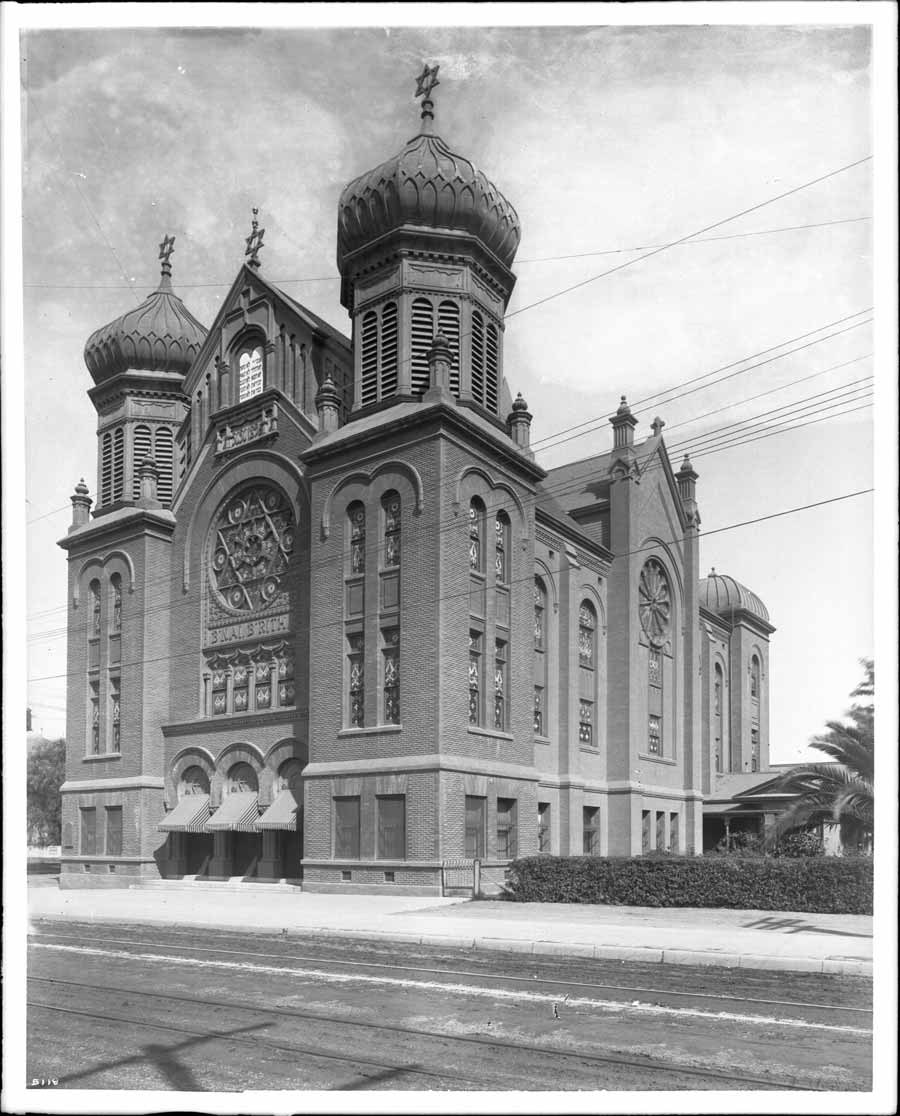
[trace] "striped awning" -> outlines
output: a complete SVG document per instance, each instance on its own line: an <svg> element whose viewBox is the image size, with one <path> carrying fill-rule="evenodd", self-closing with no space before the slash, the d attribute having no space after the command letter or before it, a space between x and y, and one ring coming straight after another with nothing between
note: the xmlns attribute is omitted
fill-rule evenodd
<svg viewBox="0 0 900 1116"><path fill-rule="evenodd" d="M258 820L257 829L281 830L295 832L297 828L297 803L290 789L283 789Z"/></svg>
<svg viewBox="0 0 900 1116"><path fill-rule="evenodd" d="M223 831L256 832L256 826L259 816L258 796L256 792L233 792L224 798L222 804L209 820L206 827L207 831Z"/></svg>
<svg viewBox="0 0 900 1116"><path fill-rule="evenodd" d="M158 825L159 830L169 832L204 833L211 813L209 794L191 794L183 796L173 810L168 813Z"/></svg>

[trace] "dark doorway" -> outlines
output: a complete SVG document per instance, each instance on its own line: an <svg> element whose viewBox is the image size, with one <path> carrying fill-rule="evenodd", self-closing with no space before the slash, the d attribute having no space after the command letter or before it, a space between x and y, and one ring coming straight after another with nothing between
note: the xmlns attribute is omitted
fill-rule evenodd
<svg viewBox="0 0 900 1116"><path fill-rule="evenodd" d="M231 834L232 852L232 874L238 876L249 876L255 860L260 856L260 837L254 833L235 832Z"/></svg>
<svg viewBox="0 0 900 1116"><path fill-rule="evenodd" d="M208 860L213 855L213 835L201 834L184 834L185 846L185 874L194 875L205 871Z"/></svg>

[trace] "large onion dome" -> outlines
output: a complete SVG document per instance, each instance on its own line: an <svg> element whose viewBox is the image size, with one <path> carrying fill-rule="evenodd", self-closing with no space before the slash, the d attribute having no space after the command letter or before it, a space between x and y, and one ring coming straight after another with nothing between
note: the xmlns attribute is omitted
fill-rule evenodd
<svg viewBox="0 0 900 1116"><path fill-rule="evenodd" d="M84 352L85 362L96 384L128 370L174 372L185 376L205 339L207 330L190 312L173 290L171 282L171 266L167 257L163 264L159 287L144 302L93 333L87 341Z"/></svg>
<svg viewBox="0 0 900 1116"><path fill-rule="evenodd" d="M339 268L350 253L403 226L467 233L478 238L507 268L511 266L520 241L521 229L515 209L494 184L466 158L453 152L442 139L431 131L432 115L426 102L421 131L398 153L379 166L355 179L343 191L339 201L337 254Z"/></svg>
<svg viewBox="0 0 900 1116"><path fill-rule="evenodd" d="M708 577L699 581L699 604L720 615L728 615L735 611L744 611L760 619L768 624L770 619L768 610L758 595L730 576L718 574L713 568Z"/></svg>

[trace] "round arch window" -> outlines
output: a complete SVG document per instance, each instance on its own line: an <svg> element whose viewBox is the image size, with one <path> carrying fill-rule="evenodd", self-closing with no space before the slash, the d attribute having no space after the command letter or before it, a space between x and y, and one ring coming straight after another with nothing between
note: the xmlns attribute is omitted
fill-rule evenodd
<svg viewBox="0 0 900 1116"><path fill-rule="evenodd" d="M264 483L254 483L239 490L228 498L217 514L211 533L210 548L210 582L220 603L230 611L240 613L255 612L272 605L282 590L282 583L291 562L295 538L293 512L286 496L281 490Z"/></svg>
<svg viewBox="0 0 900 1116"><path fill-rule="evenodd" d="M231 767L228 773L226 786L228 793L253 792L258 792L258 779L256 771L249 763L239 762Z"/></svg>
<svg viewBox="0 0 900 1116"><path fill-rule="evenodd" d="M210 788L210 782L209 777L203 768L198 765L192 765L184 771L179 782L178 791L179 798L191 795L209 794Z"/></svg>
<svg viewBox="0 0 900 1116"><path fill-rule="evenodd" d="M639 585L639 609L641 625L652 646L659 647L664 643L669 633L672 608L669 580L661 563L655 559L649 559L641 571Z"/></svg>

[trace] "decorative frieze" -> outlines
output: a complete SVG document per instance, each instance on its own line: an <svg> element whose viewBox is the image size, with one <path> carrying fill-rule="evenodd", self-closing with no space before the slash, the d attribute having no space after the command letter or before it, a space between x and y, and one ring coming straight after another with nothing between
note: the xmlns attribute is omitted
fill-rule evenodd
<svg viewBox="0 0 900 1116"><path fill-rule="evenodd" d="M270 439L277 436L278 411L277 403L271 402L262 408L261 412L253 418L233 427L227 423L217 429L215 452L217 458L253 442Z"/></svg>

